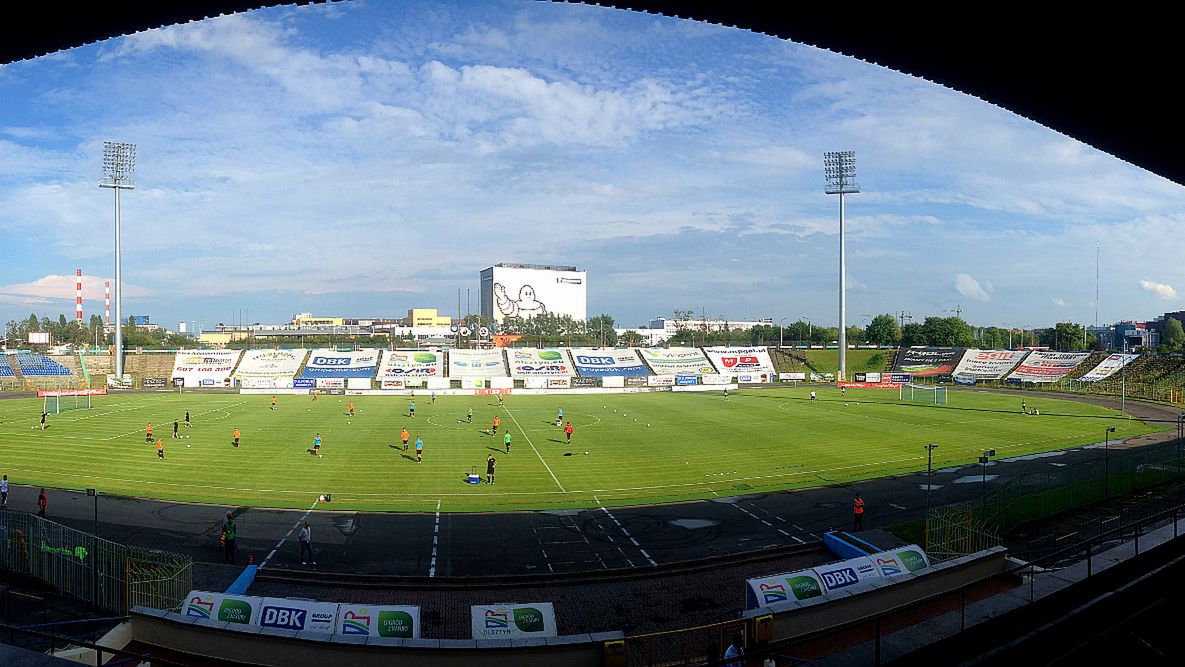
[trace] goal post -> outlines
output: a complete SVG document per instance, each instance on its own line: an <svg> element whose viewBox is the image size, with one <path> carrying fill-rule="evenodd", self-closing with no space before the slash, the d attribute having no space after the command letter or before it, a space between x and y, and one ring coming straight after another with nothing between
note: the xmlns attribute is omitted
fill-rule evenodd
<svg viewBox="0 0 1185 667"><path fill-rule="evenodd" d="M899 399L903 402L911 402L935 405L947 405L947 387L935 386L918 385L911 383L906 384L902 384L899 390Z"/></svg>
<svg viewBox="0 0 1185 667"><path fill-rule="evenodd" d="M78 410L88 410L93 408L91 395L88 394L84 395L53 395L44 397L43 412L54 415L69 411Z"/></svg>

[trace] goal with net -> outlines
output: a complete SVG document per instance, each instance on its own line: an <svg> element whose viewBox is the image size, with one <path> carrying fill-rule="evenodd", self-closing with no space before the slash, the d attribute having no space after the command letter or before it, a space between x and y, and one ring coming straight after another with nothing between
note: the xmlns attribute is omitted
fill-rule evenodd
<svg viewBox="0 0 1185 667"><path fill-rule="evenodd" d="M947 405L947 387L919 385L910 383L901 385L899 392L899 398L901 401L912 402L936 405Z"/></svg>
<svg viewBox="0 0 1185 667"><path fill-rule="evenodd" d="M93 396L105 394L105 390L43 390L38 392L39 397L43 397L43 412L50 414L60 414L67 411L93 409Z"/></svg>

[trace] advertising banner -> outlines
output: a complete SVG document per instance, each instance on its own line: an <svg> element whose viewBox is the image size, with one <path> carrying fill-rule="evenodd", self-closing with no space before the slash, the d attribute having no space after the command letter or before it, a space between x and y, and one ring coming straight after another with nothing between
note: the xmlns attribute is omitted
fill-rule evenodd
<svg viewBox="0 0 1185 667"><path fill-rule="evenodd" d="M741 373L736 376L738 383L747 384L755 384L767 382L770 376L766 373Z"/></svg>
<svg viewBox="0 0 1185 667"><path fill-rule="evenodd" d="M552 603L533 603L531 604L505 604L475 605L471 606L472 632L472 639L516 639L532 637L557 637L554 609Z"/></svg>
<svg viewBox="0 0 1185 667"><path fill-rule="evenodd" d="M928 558L922 549L916 545L912 544L875 554L869 556L882 576L886 578L917 571L930 565Z"/></svg>
<svg viewBox="0 0 1185 667"><path fill-rule="evenodd" d="M405 384L410 387L415 386L421 386L420 382L429 389L447 389L451 386L448 378L440 377L430 377L428 378L410 378L405 380Z"/></svg>
<svg viewBox="0 0 1185 667"><path fill-rule="evenodd" d="M340 352L328 349L315 349L310 354L301 376L307 378L328 377L351 378L372 378L378 365L380 351L375 349Z"/></svg>
<svg viewBox="0 0 1185 667"><path fill-rule="evenodd" d="M571 352L575 367L580 376L588 377L623 376L644 376L650 374L635 350L631 349L613 349L573 348Z"/></svg>
<svg viewBox="0 0 1185 667"><path fill-rule="evenodd" d="M317 378L315 381L317 388L334 389L345 389L345 380L342 378Z"/></svg>
<svg viewBox="0 0 1185 667"><path fill-rule="evenodd" d="M108 392L106 387L99 388L79 389L57 389L51 390L37 389L37 397L86 396L94 396L107 395Z"/></svg>
<svg viewBox="0 0 1185 667"><path fill-rule="evenodd" d="M649 378L645 377L630 376L624 378L625 386L630 387L642 387L646 386Z"/></svg>
<svg viewBox="0 0 1185 667"><path fill-rule="evenodd" d="M568 377L576 373L563 350L555 349L512 348L506 350L511 377L518 379L530 377Z"/></svg>
<svg viewBox="0 0 1185 667"><path fill-rule="evenodd" d="M1140 355L1132 354L1112 354L1107 357L1094 368L1079 379L1088 382L1095 382L1109 377L1135 359Z"/></svg>
<svg viewBox="0 0 1185 667"><path fill-rule="evenodd" d="M548 379L541 377L530 377L524 379L524 388L529 389L543 389L547 388Z"/></svg>
<svg viewBox="0 0 1185 667"><path fill-rule="evenodd" d="M457 349L449 351L449 376L454 378L504 376L509 375L502 349L482 350Z"/></svg>
<svg viewBox="0 0 1185 667"><path fill-rule="evenodd" d="M338 623L336 634L356 636L420 638L420 608L416 606L379 606L348 604L340 604L337 611Z"/></svg>
<svg viewBox="0 0 1185 667"><path fill-rule="evenodd" d="M561 378L547 378L547 388L551 389L570 388L570 380L566 377Z"/></svg>
<svg viewBox="0 0 1185 667"><path fill-rule="evenodd" d="M970 377L979 380L998 380L1007 375L1026 355L1028 351L967 349L963 357L953 371L954 376Z"/></svg>
<svg viewBox="0 0 1185 667"><path fill-rule="evenodd" d="M836 383L838 387L843 388L874 389L899 389L902 384L887 382L872 383L866 382L845 382L841 381Z"/></svg>
<svg viewBox="0 0 1185 667"><path fill-rule="evenodd" d="M693 375L680 375L676 377L676 385L682 386L691 385L697 385L699 376Z"/></svg>
<svg viewBox="0 0 1185 667"><path fill-rule="evenodd" d="M383 389L403 389L405 380L401 379L385 379L381 381L380 386Z"/></svg>
<svg viewBox="0 0 1185 667"><path fill-rule="evenodd" d="M793 381L806 381L806 372L785 372L783 373L779 373L779 379L784 382Z"/></svg>
<svg viewBox="0 0 1185 667"><path fill-rule="evenodd" d="M747 580L748 589L746 609L752 609L790 600L804 600L823 596L825 591L823 584L816 573L810 569L792 573L752 579Z"/></svg>
<svg viewBox="0 0 1185 667"><path fill-rule="evenodd" d="M403 380L404 386L408 388L423 387L425 386L427 380L444 380L447 386L447 380L444 378L430 378L408 377Z"/></svg>
<svg viewBox="0 0 1185 667"><path fill-rule="evenodd" d="M1055 382L1065 376L1081 363L1090 354L1086 352L1068 352L1032 351L1016 368L1012 373L1008 375L1008 379L1024 382L1043 383L1050 383Z"/></svg>
<svg viewBox="0 0 1185 667"><path fill-rule="evenodd" d="M669 375L663 375L661 376L650 376L648 384L651 386L675 386L675 376Z"/></svg>
<svg viewBox="0 0 1185 667"><path fill-rule="evenodd" d="M492 377L488 379L488 385L490 388L503 389L512 389L514 386L514 379L509 377Z"/></svg>
<svg viewBox="0 0 1185 667"><path fill-rule="evenodd" d="M873 383L880 383L882 380L882 374L879 372L867 372L866 375L866 382Z"/></svg>
<svg viewBox="0 0 1185 667"><path fill-rule="evenodd" d="M252 378L276 378L285 377L290 378L295 376L308 353L305 349L293 350L282 350L248 350L243 353L243 357L234 373L235 379Z"/></svg>
<svg viewBox="0 0 1185 667"><path fill-rule="evenodd" d="M223 386L233 371L242 353L240 350L200 350L196 351L181 351L176 354L171 378L184 378L184 387L208 386Z"/></svg>
<svg viewBox="0 0 1185 667"><path fill-rule="evenodd" d="M625 378L621 376L602 376L601 381L602 387L609 388L620 388L625 386ZM641 378L644 382L646 378Z"/></svg>
<svg viewBox="0 0 1185 667"><path fill-rule="evenodd" d="M594 377L574 377L570 379L571 387L578 388L598 387L598 379Z"/></svg>
<svg viewBox="0 0 1185 667"><path fill-rule="evenodd" d="M706 347L702 349L721 374L743 374L755 376L763 373L770 374L775 370L767 348L763 347Z"/></svg>
<svg viewBox="0 0 1185 667"><path fill-rule="evenodd" d="M258 625L259 616L264 599L259 597L234 595L197 591L191 591L187 597L181 613L186 616L245 625Z"/></svg>
<svg viewBox="0 0 1185 667"><path fill-rule="evenodd" d="M907 373L889 373L890 382L900 384L909 384L912 380L912 375Z"/></svg>
<svg viewBox="0 0 1185 667"><path fill-rule="evenodd" d="M169 380L166 378L143 378L141 384L142 388L149 389L149 388L158 389L168 388Z"/></svg>
<svg viewBox="0 0 1185 667"><path fill-rule="evenodd" d="M727 375L713 374L708 374L700 376L700 377L704 385L721 385L728 384L731 378Z"/></svg>
<svg viewBox="0 0 1185 667"><path fill-rule="evenodd" d="M481 377L461 377L461 389L483 389L488 388L488 379Z"/></svg>
<svg viewBox="0 0 1185 667"><path fill-rule="evenodd" d="M311 631L333 634L337 627L337 615L338 603L333 603L275 598L265 598L261 606L257 624L261 627L300 631Z"/></svg>
<svg viewBox="0 0 1185 667"><path fill-rule="evenodd" d="M308 378L294 378L293 383L293 387L299 389L311 389L315 387L315 380Z"/></svg>
<svg viewBox="0 0 1185 667"><path fill-rule="evenodd" d="M964 348L923 348L911 347L900 350L893 370L918 376L930 376L946 374L951 374L957 362L964 352Z"/></svg>
<svg viewBox="0 0 1185 667"><path fill-rule="evenodd" d="M865 580L881 578L880 572L869 557L860 557L814 568L828 593L850 586Z"/></svg>
<svg viewBox="0 0 1185 667"><path fill-rule="evenodd" d="M443 361L444 357L444 352L423 350L411 351L400 351L383 351L380 366L377 377L381 381L407 378L412 377L444 377Z"/></svg>
<svg viewBox="0 0 1185 667"><path fill-rule="evenodd" d="M357 390L371 389L371 381L369 377L351 377L346 378L347 388Z"/></svg>
<svg viewBox="0 0 1185 667"><path fill-rule="evenodd" d="M668 374L672 375L685 374L709 374L717 372L708 358L699 348L639 348L639 353L643 359L656 374Z"/></svg>

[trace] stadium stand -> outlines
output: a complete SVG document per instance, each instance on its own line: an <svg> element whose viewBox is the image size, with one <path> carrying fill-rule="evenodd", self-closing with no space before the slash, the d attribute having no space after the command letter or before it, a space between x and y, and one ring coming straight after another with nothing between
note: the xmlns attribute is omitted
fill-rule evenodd
<svg viewBox="0 0 1185 667"><path fill-rule="evenodd" d="M1077 379L1088 373L1096 367L1100 363L1109 356L1110 352L1094 352L1067 375L1065 379Z"/></svg>
<svg viewBox="0 0 1185 667"><path fill-rule="evenodd" d="M143 353L139 354L129 354L125 356L125 373L140 379L149 378L170 380L174 363L175 355L171 353ZM115 372L111 369L110 373Z"/></svg>
<svg viewBox="0 0 1185 667"><path fill-rule="evenodd" d="M6 355L0 355L0 377L16 377L16 373L9 363Z"/></svg>
<svg viewBox="0 0 1185 667"><path fill-rule="evenodd" d="M16 359L23 375L27 377L42 376L64 376L73 374L69 368L43 354L23 353L17 353Z"/></svg>

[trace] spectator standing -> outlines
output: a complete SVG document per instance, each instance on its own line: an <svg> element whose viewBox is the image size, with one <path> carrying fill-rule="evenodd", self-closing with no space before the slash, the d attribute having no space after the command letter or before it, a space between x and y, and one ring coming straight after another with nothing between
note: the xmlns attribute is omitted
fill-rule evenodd
<svg viewBox="0 0 1185 667"><path fill-rule="evenodd" d="M864 502L860 494L856 492L853 504L854 530L860 530L863 528Z"/></svg>
<svg viewBox="0 0 1185 667"><path fill-rule="evenodd" d="M7 498L9 490L8 478L6 474L0 480L0 509L6 509Z"/></svg>
<svg viewBox="0 0 1185 667"><path fill-rule="evenodd" d="M309 520L305 520L303 526L300 531L299 536L302 564L316 564L311 544L311 529Z"/></svg>
<svg viewBox="0 0 1185 667"><path fill-rule="evenodd" d="M38 516L43 517L45 516L47 505L47 498L45 490L43 486L40 490L37 502L38 508Z"/></svg>
<svg viewBox="0 0 1185 667"><path fill-rule="evenodd" d="M723 657L727 662L725 663L726 667L743 667L743 657L744 653L742 636L738 633L734 633L731 641L724 653Z"/></svg>

